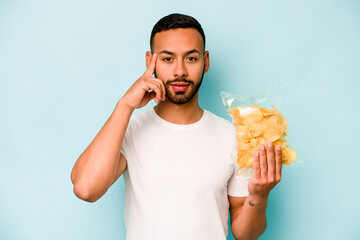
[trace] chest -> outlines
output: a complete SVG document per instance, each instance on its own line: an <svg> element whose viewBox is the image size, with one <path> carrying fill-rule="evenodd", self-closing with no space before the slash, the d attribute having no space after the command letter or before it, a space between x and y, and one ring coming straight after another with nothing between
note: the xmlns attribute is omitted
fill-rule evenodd
<svg viewBox="0 0 360 240"><path fill-rule="evenodd" d="M216 134L212 134L206 131L189 132L182 132L162 131L162 134L150 134L151 138L149 138L149 134L143 134L138 136L132 148L132 158L128 160L129 173L133 175L133 180L145 188L157 189L162 191L172 189L193 193L206 193L210 194L221 191L225 191L227 183L233 172L234 168L230 146L218 138Z"/></svg>

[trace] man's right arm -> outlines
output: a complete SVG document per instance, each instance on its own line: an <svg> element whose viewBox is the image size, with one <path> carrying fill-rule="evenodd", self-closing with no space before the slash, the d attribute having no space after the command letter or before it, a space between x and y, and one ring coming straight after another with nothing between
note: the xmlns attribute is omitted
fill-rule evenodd
<svg viewBox="0 0 360 240"><path fill-rule="evenodd" d="M119 101L111 115L94 139L77 160L71 172L71 179L74 186L74 192L77 197L89 202L94 202L101 198L116 180L126 169L126 159L121 153L122 142L132 113L136 109L144 107L151 100L155 98L155 102L158 103L165 100L166 93L164 84L162 80L157 78L152 78L156 64L157 55L147 52L146 58L147 60L147 69L143 75L136 81Z"/></svg>
<svg viewBox="0 0 360 240"><path fill-rule="evenodd" d="M117 165L126 163L126 158L120 163L120 154L122 143L133 109L126 104L122 98L117 104L113 112L102 128L91 143L81 155L76 162L71 173L71 179L74 185L74 192L77 197L89 202L94 202L103 196L116 179L118 172L117 173L118 168L123 169L123 167Z"/></svg>

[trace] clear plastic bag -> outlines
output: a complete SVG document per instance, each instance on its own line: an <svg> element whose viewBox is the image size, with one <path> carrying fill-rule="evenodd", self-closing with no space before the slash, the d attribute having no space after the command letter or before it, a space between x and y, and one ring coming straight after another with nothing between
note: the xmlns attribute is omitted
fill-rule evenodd
<svg viewBox="0 0 360 240"><path fill-rule="evenodd" d="M288 123L286 117L283 115L285 111L283 103L282 94L281 90L283 81L281 80L272 90L261 94L257 96L251 96L239 95L221 91L220 94L222 101L231 117L233 123L236 128L237 150L237 163L244 174L247 168L252 168L253 164L253 157L255 152L259 150L260 144L264 144L269 140L275 145L280 145L282 150L283 167L302 165L296 150L289 146L293 146L291 138L288 134Z"/></svg>

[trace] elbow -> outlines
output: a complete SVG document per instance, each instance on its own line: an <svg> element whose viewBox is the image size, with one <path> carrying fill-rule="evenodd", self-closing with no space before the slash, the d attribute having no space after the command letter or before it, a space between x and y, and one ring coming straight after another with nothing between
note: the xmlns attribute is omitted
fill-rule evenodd
<svg viewBox="0 0 360 240"><path fill-rule="evenodd" d="M96 195L90 190L89 186L82 184L80 184L78 179L75 178L75 173L74 168L73 171L71 173L71 179L73 186L73 191L74 193L78 198L87 202L91 202L91 203L96 201L101 197L96 197Z"/></svg>
<svg viewBox="0 0 360 240"><path fill-rule="evenodd" d="M74 188L73 191L76 196L80 199L91 203L96 202L99 198L93 195L88 189L79 187L78 185L74 184Z"/></svg>

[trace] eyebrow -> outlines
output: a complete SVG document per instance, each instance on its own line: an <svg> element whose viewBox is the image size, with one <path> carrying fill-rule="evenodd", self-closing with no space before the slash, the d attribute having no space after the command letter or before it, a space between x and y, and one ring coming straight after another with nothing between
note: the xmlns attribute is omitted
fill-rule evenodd
<svg viewBox="0 0 360 240"><path fill-rule="evenodd" d="M176 55L175 53L167 50L163 50L158 53L160 54L165 54L172 55ZM186 52L185 51L185 55L190 55L188 54L196 53L200 54L201 53L197 50L195 49L191 49L193 50L190 50Z"/></svg>

